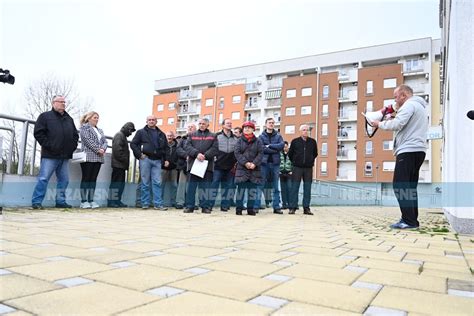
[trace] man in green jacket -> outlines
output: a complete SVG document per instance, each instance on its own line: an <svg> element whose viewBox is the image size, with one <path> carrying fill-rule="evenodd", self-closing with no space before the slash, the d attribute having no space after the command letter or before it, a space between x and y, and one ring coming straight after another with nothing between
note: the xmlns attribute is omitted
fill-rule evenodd
<svg viewBox="0 0 474 316"><path fill-rule="evenodd" d="M282 209L288 209L290 205L289 200L291 192L291 185L292 165L291 161L288 155L289 149L288 143L289 142L285 141L283 150L280 154L280 182L282 202Z"/></svg>

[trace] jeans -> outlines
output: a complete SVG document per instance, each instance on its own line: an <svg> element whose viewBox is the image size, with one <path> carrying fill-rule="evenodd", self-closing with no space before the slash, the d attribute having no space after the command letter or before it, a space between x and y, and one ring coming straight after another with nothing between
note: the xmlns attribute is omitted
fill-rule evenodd
<svg viewBox="0 0 474 316"><path fill-rule="evenodd" d="M153 205L156 207L162 207L163 205L162 197L161 192L161 160L152 160L148 158L144 158L139 160L140 171L141 179L141 203L142 207L146 207L150 206L150 180L153 193Z"/></svg>
<svg viewBox="0 0 474 316"><path fill-rule="evenodd" d="M273 196L272 205L274 210L280 209L280 202L279 179L279 164L262 164L261 168L261 172L263 180L262 184L258 185L258 190L256 199L255 204L258 208L261 204L261 198L264 186L267 179L271 174L271 179L273 190Z"/></svg>
<svg viewBox="0 0 474 316"><path fill-rule="evenodd" d="M169 170L162 169L162 187L163 201L163 205L167 207L171 207L175 206L176 202L177 190L177 182L178 170L175 169Z"/></svg>
<svg viewBox="0 0 474 316"><path fill-rule="evenodd" d="M244 208L244 201L246 194L247 196L247 211L253 211L259 205L255 205L255 201L258 193L257 184L255 184L249 181L241 183L237 183L236 204L236 210L241 212Z"/></svg>
<svg viewBox="0 0 474 316"><path fill-rule="evenodd" d="M285 208L289 208L290 204L290 198L292 193L291 190L291 175L287 174L281 174L280 177L281 196L282 200L282 207Z"/></svg>
<svg viewBox="0 0 474 316"><path fill-rule="evenodd" d="M41 204L46 194L48 183L54 171L56 174L57 181L56 200L56 204L62 204L66 203L65 192L69 182L69 159L61 159L41 158L40 169L38 177L38 181L35 187L32 197L32 204Z"/></svg>
<svg viewBox="0 0 474 316"><path fill-rule="evenodd" d="M215 203L220 184L221 184L221 202L220 204L221 208L229 209L231 205L231 200L233 199L234 193L232 189L233 179L234 175L232 174L231 169L227 170L223 170L215 169L213 175L213 181L211 186L212 202L212 208L215 204Z"/></svg>
<svg viewBox="0 0 474 316"><path fill-rule="evenodd" d="M176 201L176 205L183 206L185 206L185 196L187 184L188 175L182 170L180 170L179 175L177 192Z"/></svg>
<svg viewBox="0 0 474 316"><path fill-rule="evenodd" d="M206 171L204 177L205 178L201 178L192 174L189 174L186 195L186 208L191 209L195 208L196 191L199 186L199 207L208 209L212 208L212 201L209 190L212 182L213 177L213 173L209 171Z"/></svg>
<svg viewBox="0 0 474 316"><path fill-rule="evenodd" d="M312 178L313 169L312 167L306 168L302 168L294 166L293 168L291 180L292 182L291 186L292 186L290 198L290 208L294 209L298 208L299 189L300 187L301 179L303 179L303 207L306 208L310 207Z"/></svg>

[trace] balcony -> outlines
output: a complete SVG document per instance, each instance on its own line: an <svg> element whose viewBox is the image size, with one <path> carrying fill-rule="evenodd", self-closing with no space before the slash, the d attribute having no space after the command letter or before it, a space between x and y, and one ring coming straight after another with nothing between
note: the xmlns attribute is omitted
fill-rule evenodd
<svg viewBox="0 0 474 316"><path fill-rule="evenodd" d="M272 100L267 100L267 102L265 108L269 109L272 108L276 109L281 108L281 100L279 99L276 99Z"/></svg>
<svg viewBox="0 0 474 316"><path fill-rule="evenodd" d="M194 114L197 112L196 109L197 108L185 106L180 106L178 110L177 116L183 116L187 115Z"/></svg>
<svg viewBox="0 0 474 316"><path fill-rule="evenodd" d="M338 121L357 121L357 112L355 111L344 110L340 110L338 113Z"/></svg>
<svg viewBox="0 0 474 316"><path fill-rule="evenodd" d="M350 71L345 70L339 73L338 79L339 83L344 83L357 82L358 78L358 71L359 70L355 69L348 70Z"/></svg>
<svg viewBox="0 0 474 316"><path fill-rule="evenodd" d="M338 168L337 171L336 179L340 181L356 181L356 174L355 170L350 169L346 169Z"/></svg>
<svg viewBox="0 0 474 316"><path fill-rule="evenodd" d="M357 101L357 90L353 89L355 90L341 90L340 89L338 98L339 102L353 102Z"/></svg>
<svg viewBox="0 0 474 316"><path fill-rule="evenodd" d="M337 159L340 160L352 161L356 161L356 150L352 150L340 148L337 151Z"/></svg>
<svg viewBox="0 0 474 316"><path fill-rule="evenodd" d="M254 93L258 93L259 91L259 87L260 83L258 82L253 82L251 83L247 83L245 86L245 93L247 94Z"/></svg>
<svg viewBox="0 0 474 316"><path fill-rule="evenodd" d="M355 130L349 130L344 128L340 129L342 128L338 129L337 139L340 141L355 141L357 138L357 134Z"/></svg>
<svg viewBox="0 0 474 316"><path fill-rule="evenodd" d="M185 100L196 99L200 99L202 94L201 90L181 90L179 96L179 100Z"/></svg>

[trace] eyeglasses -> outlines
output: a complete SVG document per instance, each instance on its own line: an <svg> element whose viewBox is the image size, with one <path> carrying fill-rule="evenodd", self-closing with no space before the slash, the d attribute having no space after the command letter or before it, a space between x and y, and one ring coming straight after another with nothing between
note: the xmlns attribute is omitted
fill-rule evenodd
<svg viewBox="0 0 474 316"><path fill-rule="evenodd" d="M60 103L64 104L67 102L65 101L53 101L56 103Z"/></svg>

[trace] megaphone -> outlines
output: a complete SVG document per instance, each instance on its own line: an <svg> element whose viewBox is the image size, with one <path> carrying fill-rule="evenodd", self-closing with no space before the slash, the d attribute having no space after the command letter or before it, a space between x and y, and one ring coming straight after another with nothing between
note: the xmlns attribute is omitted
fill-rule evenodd
<svg viewBox="0 0 474 316"><path fill-rule="evenodd" d="M366 132L369 138L373 137L375 134L378 128L375 129L371 134L368 132L368 128L367 126L369 126L373 127L373 121L381 121L386 120L392 118L398 109L396 105L395 103L395 105L391 105L385 106L380 110L371 112L361 113L365 118L366 121Z"/></svg>

